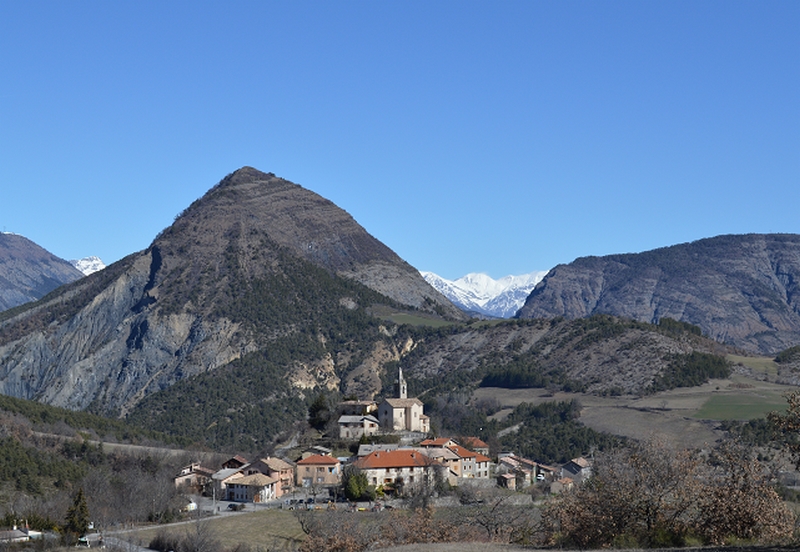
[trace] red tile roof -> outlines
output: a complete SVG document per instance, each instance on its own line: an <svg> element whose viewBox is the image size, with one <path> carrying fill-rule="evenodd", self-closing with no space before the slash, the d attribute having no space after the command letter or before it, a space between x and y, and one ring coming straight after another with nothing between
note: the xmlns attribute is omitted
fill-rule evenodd
<svg viewBox="0 0 800 552"><path fill-rule="evenodd" d="M453 445L446 447L455 452L460 458L477 458L478 454L458 445Z"/></svg>
<svg viewBox="0 0 800 552"><path fill-rule="evenodd" d="M459 439L463 445L472 449L480 449L478 448L486 449L490 448L487 444L480 439L476 437L463 437Z"/></svg>
<svg viewBox="0 0 800 552"><path fill-rule="evenodd" d="M296 462L299 465L335 465L340 463L336 458L330 456L320 455L312 455L307 457Z"/></svg>
<svg viewBox="0 0 800 552"><path fill-rule="evenodd" d="M420 444L420 446L425 447L442 447L451 441L451 438L444 438L429 439L423 440Z"/></svg>
<svg viewBox="0 0 800 552"><path fill-rule="evenodd" d="M488 463L491 462L491 458L479 453L477 453L476 456L475 461L478 462L484 462Z"/></svg>
<svg viewBox="0 0 800 552"><path fill-rule="evenodd" d="M391 451L375 451L364 457L356 461L354 465L361 469L401 468L406 467L423 467L436 463L427 456L417 451L405 449L399 449Z"/></svg>

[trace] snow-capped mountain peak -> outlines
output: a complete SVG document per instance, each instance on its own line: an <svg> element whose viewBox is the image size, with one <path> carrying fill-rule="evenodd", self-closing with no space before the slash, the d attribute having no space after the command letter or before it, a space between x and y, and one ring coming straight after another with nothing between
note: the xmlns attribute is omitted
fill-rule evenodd
<svg viewBox="0 0 800 552"><path fill-rule="evenodd" d="M72 260L68 262L85 275L89 275L105 268L105 264L97 256L89 256L91 257L86 257L79 260Z"/></svg>
<svg viewBox="0 0 800 552"><path fill-rule="evenodd" d="M513 316L522 305L534 286L546 275L547 271L538 271L520 275L510 275L497 280L484 273L471 273L452 281L441 277L431 272L420 271L426 281L460 308L466 311L473 311L494 317L507 318Z"/></svg>

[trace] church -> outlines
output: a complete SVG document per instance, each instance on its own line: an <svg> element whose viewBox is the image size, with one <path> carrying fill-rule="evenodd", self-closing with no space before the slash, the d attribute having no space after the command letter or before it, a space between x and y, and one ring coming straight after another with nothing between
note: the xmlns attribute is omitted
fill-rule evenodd
<svg viewBox="0 0 800 552"><path fill-rule="evenodd" d="M395 392L397 398L385 398L378 406L378 417L381 427L390 431L410 431L426 433L430 431L430 418L423 414L423 403L417 398L407 398L407 385L402 373L402 368L399 368Z"/></svg>

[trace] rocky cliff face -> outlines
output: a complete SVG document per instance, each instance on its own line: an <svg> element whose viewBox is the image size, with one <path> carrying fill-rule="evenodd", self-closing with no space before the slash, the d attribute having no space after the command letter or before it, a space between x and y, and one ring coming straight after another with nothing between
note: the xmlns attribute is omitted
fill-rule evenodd
<svg viewBox="0 0 800 552"><path fill-rule="evenodd" d="M711 338L755 353L772 354L800 343L800 236L788 234L762 235L722 236L636 254L581 258L569 264L556 266L534 289L517 315L522 318L557 317L577 318L603 313L626 317L645 322L655 322L666 317L697 325Z"/></svg>
<svg viewBox="0 0 800 552"><path fill-rule="evenodd" d="M230 175L193 204L143 252L132 255L65 288L46 302L0 319L0 393L76 409L89 409L104 413L125 414L145 397L188 377L216 369L292 335L312 336L302 366L318 373L334 337L345 343L352 324L365 324L358 316L377 302L463 317L462 313L423 281L419 273L360 227L348 214L314 193L274 176L246 167ZM339 378L347 366L337 366L327 371Z"/></svg>
<svg viewBox="0 0 800 552"><path fill-rule="evenodd" d="M65 260L59 258L22 236L8 233L0 233L0 311L5 310L32 301L38 300L61 285L72 282L84 276L82 273Z"/></svg>

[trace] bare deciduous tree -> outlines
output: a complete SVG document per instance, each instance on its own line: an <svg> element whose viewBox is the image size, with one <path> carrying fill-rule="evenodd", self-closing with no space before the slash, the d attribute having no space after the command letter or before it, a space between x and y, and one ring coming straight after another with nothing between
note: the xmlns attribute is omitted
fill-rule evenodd
<svg viewBox="0 0 800 552"><path fill-rule="evenodd" d="M759 463L742 449L723 447L706 459L689 451L673 451L662 443L648 442L598 455L591 479L571 493L567 493L545 508L545 532L551 543L560 542L581 547L600 547L618 544L650 546L673 546L683 544L687 538L695 538L710 543L720 543L730 536L771 541L791 535L793 517L772 488Z"/></svg>
<svg viewBox="0 0 800 552"><path fill-rule="evenodd" d="M768 419L775 428L778 434L777 437L781 445L791 452L794 459L796 468L800 469L800 391L795 391L786 395L788 407L785 413L773 412L768 415Z"/></svg>
<svg viewBox="0 0 800 552"><path fill-rule="evenodd" d="M534 518L532 504L528 507L520 506L513 503L515 498L522 496L500 489L486 489L479 493L479 500L473 500L471 505L462 507L467 511L465 517L470 524L481 529L488 541L509 543L515 540L527 540L521 536L533 531Z"/></svg>
<svg viewBox="0 0 800 552"><path fill-rule="evenodd" d="M720 544L730 537L768 541L776 541L792 533L795 517L788 509L772 486L769 475L749 451L739 446L728 444L714 451L709 460L710 472L707 477L706 491L703 495L696 530L710 544Z"/></svg>

